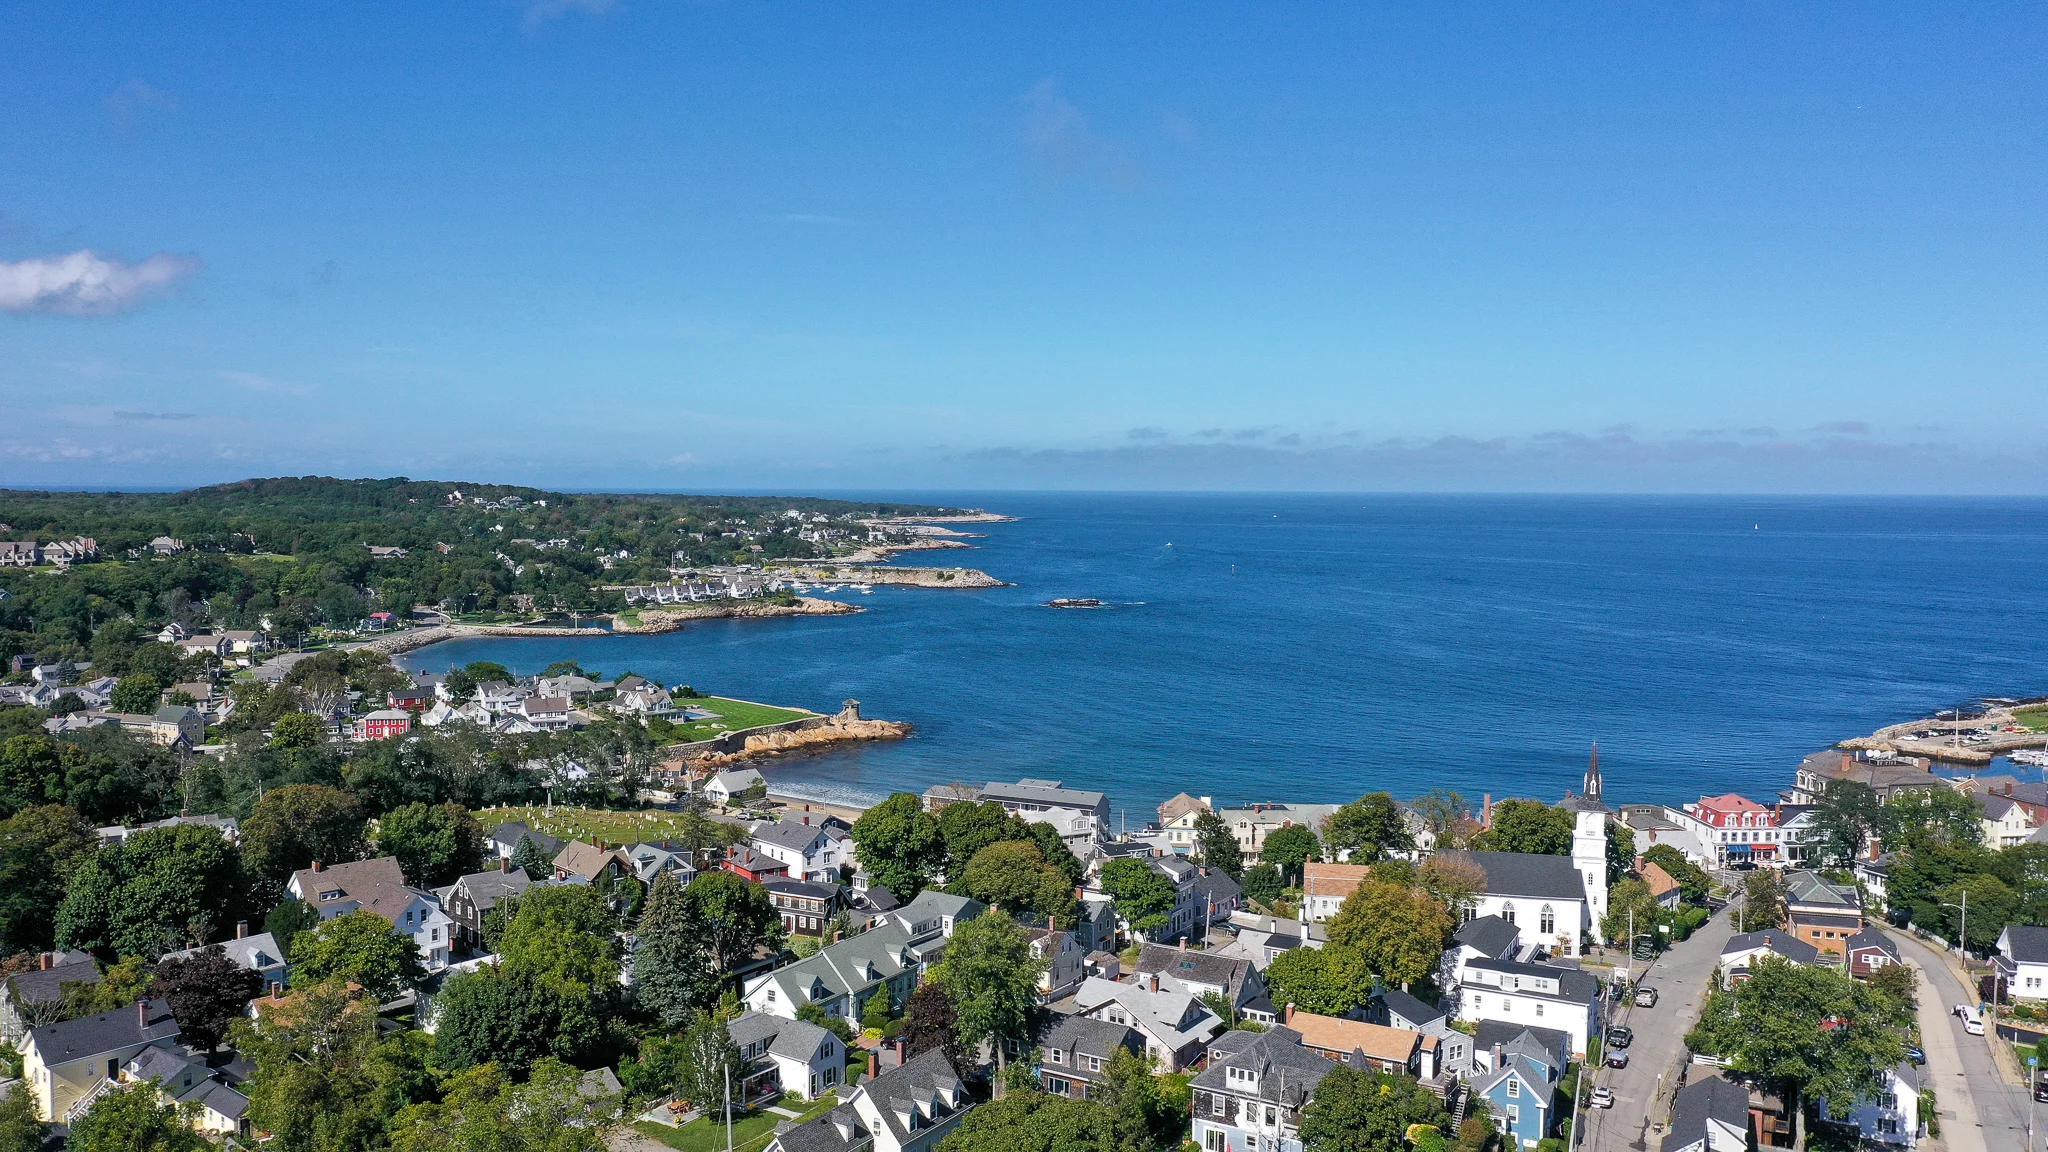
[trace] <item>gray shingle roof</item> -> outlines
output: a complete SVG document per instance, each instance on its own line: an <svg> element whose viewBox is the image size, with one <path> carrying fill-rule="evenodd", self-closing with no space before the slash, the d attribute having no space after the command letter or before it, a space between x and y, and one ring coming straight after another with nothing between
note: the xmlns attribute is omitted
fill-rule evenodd
<svg viewBox="0 0 2048 1152"><path fill-rule="evenodd" d="M16 974L9 982L13 986L17 1003L28 1004L51 1002L62 998L62 984L69 982L92 984L100 982L101 974L91 957L83 952L70 951L57 954L50 969L37 969Z"/></svg>
<svg viewBox="0 0 2048 1152"><path fill-rule="evenodd" d="M1473 851L1464 854L1480 867L1487 877L1487 894L1525 897L1529 898L1585 900L1584 881L1570 857L1528 853Z"/></svg>
<svg viewBox="0 0 2048 1152"><path fill-rule="evenodd" d="M502 900L518 897L527 891L532 882L523 868L514 868L509 871L490 870L460 877L453 887L463 889L479 914L489 911Z"/></svg>
<svg viewBox="0 0 2048 1152"><path fill-rule="evenodd" d="M1395 989L1387 989L1380 994L1380 999L1390 1015L1417 1025L1445 1018L1447 1014L1441 1008L1429 1005L1411 994Z"/></svg>
<svg viewBox="0 0 2048 1152"><path fill-rule="evenodd" d="M1469 968L1531 978L1557 980L1559 989L1555 995L1564 999L1581 1003L1597 999L1599 992L1597 979L1582 971L1545 964L1534 964L1492 959L1474 959L1467 964ZM1550 995L1532 989L1525 985L1510 990L1522 995Z"/></svg>
<svg viewBox="0 0 2048 1152"><path fill-rule="evenodd" d="M1221 956L1147 943L1141 949L1140 956L1132 971L1139 973L1159 973L1179 980L1211 985L1224 989L1226 996L1235 997L1254 967L1248 959Z"/></svg>
<svg viewBox="0 0 2048 1152"><path fill-rule="evenodd" d="M1570 1035L1560 1030L1529 1026L1506 1021L1486 1020L1478 1023L1473 1036L1473 1048L1475 1052L1489 1052L1497 1045L1505 1052L1525 1036L1549 1057L1555 1067L1562 1069L1567 1061L1571 1043Z"/></svg>
<svg viewBox="0 0 2048 1152"><path fill-rule="evenodd" d="M2004 930L2012 958L2015 962L2034 963L2048 963L2048 927L2011 925Z"/></svg>
<svg viewBox="0 0 2048 1152"><path fill-rule="evenodd" d="M1454 943L1473 947L1488 956L1499 957L1515 946L1518 936L1518 928L1497 914L1473 919L1460 926L1453 934Z"/></svg>
<svg viewBox="0 0 2048 1152"><path fill-rule="evenodd" d="M1897 946L1889 937L1876 929L1866 927L1849 938L1846 942L1848 951L1855 951L1870 948L1877 948L1896 961L1900 956Z"/></svg>
<svg viewBox="0 0 2048 1152"><path fill-rule="evenodd" d="M769 1052L795 1060L808 1061L831 1033L816 1025L757 1012L749 1012L732 1020L726 1028L734 1044L741 1047L767 1041Z"/></svg>
<svg viewBox="0 0 2048 1152"><path fill-rule="evenodd" d="M753 832L753 839L796 852L808 853L823 834L823 829L812 825L780 821L758 825Z"/></svg>
<svg viewBox="0 0 2048 1152"><path fill-rule="evenodd" d="M1302 1045L1299 1033L1283 1026L1276 1026L1262 1033L1229 1032L1212 1044L1208 1066L1190 1082L1195 1088L1238 1096L1248 1096L1293 1107L1301 1105L1336 1064ZM1227 1068L1251 1069L1259 1073L1256 1091L1247 1091L1244 1086L1229 1084ZM1235 1041L1225 1049L1223 1038L1247 1036L1249 1041Z"/></svg>
<svg viewBox="0 0 2048 1152"><path fill-rule="evenodd" d="M1799 964L1813 964L1819 956L1818 949L1806 942L1798 939L1785 930L1773 930L1737 934L1730 937L1723 950L1723 955L1764 947Z"/></svg>
<svg viewBox="0 0 2048 1152"><path fill-rule="evenodd" d="M1688 1085L1677 1093L1672 1103L1672 1126L1662 1145L1666 1149L1680 1149L1696 1146L1709 1149L1709 1119L1745 1131L1748 1125L1748 1090L1717 1075Z"/></svg>
<svg viewBox="0 0 2048 1152"><path fill-rule="evenodd" d="M145 1027L135 1004L117 1010L32 1029L28 1038L36 1047L46 1065L62 1064L129 1047L139 1047L153 1041L177 1036L181 1029L171 1013L168 1000L159 998L142 1001L149 1021Z"/></svg>
<svg viewBox="0 0 2048 1152"><path fill-rule="evenodd" d="M1142 1035L1132 1028L1082 1016L1064 1016L1047 1032L1042 1042L1042 1048L1092 1055L1106 1062L1119 1046L1136 1053L1143 1053L1144 1043ZM1060 1067L1063 1074L1070 1073L1086 1077L1097 1075L1070 1061Z"/></svg>

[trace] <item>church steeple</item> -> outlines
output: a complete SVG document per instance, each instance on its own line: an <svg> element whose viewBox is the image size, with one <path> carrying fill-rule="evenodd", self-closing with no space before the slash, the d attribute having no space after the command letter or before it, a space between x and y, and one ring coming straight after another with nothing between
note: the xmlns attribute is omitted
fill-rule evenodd
<svg viewBox="0 0 2048 1152"><path fill-rule="evenodd" d="M1584 777L1582 794L1585 798L1596 802L1602 800L1602 779L1599 765L1597 741L1592 744L1590 763Z"/></svg>

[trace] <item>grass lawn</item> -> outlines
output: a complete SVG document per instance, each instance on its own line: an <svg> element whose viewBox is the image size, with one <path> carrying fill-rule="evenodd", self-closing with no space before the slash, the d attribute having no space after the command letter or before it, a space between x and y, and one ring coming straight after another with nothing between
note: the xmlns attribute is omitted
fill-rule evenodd
<svg viewBox="0 0 2048 1152"><path fill-rule="evenodd" d="M636 1131L684 1152L724 1152L726 1136L724 1122L706 1116L678 1128L647 1121L637 1121L633 1126ZM735 1120L732 1132L734 1152L756 1152L767 1145L777 1126L787 1118L771 1112L763 1111L755 1115ZM837 1097L829 1094L814 1102L787 1100L780 1106L799 1113L803 1121L822 1114L838 1103Z"/></svg>
<svg viewBox="0 0 2048 1152"><path fill-rule="evenodd" d="M2048 730L2048 706L2034 706L2015 710L2012 717L2016 723L2032 731L2041 731Z"/></svg>
<svg viewBox="0 0 2048 1152"><path fill-rule="evenodd" d="M511 820L556 837L594 842L601 839L609 845L657 841L682 834L685 820L680 814L661 810L607 810L556 806L552 810L536 805L484 809L476 814L487 831L502 821Z"/></svg>
<svg viewBox="0 0 2048 1152"><path fill-rule="evenodd" d="M677 701L679 706L716 713L715 718L675 724L675 734L678 743L715 738L728 732L800 719L812 714L807 712L715 697L703 697Z"/></svg>

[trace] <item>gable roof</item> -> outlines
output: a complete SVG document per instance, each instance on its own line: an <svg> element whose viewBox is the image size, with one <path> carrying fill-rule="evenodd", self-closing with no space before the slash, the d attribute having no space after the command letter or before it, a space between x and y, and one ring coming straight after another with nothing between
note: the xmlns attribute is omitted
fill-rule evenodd
<svg viewBox="0 0 2048 1152"><path fill-rule="evenodd" d="M1253 964L1245 958L1223 956L1148 943L1141 947L1140 956L1131 971L1142 974L1156 972L1179 980L1211 985L1224 989L1227 995L1235 996L1255 970Z"/></svg>
<svg viewBox="0 0 2048 1152"><path fill-rule="evenodd" d="M765 784L765 779L758 771L749 768L718 773L710 782L731 794L745 791L758 784Z"/></svg>
<svg viewBox="0 0 2048 1152"><path fill-rule="evenodd" d="M912 1059L862 1085L856 1092L866 1096L875 1106L899 1144L909 1142L914 1135L904 1124L901 1113L938 1096L952 1098L948 1114L968 1106L959 1076L941 1050L935 1049Z"/></svg>
<svg viewBox="0 0 2048 1152"><path fill-rule="evenodd" d="M764 1041L768 1042L768 1052L794 1060L807 1062L816 1055L820 1046L831 1034L824 1028L807 1022L788 1019L760 1012L747 1012L728 1023L728 1032L734 1044L743 1047Z"/></svg>
<svg viewBox="0 0 2048 1152"><path fill-rule="evenodd" d="M1504 990L1519 995L1553 996L1578 1003L1596 1000L1599 994L1598 980L1582 970L1552 965L1486 958L1477 958L1467 962L1467 968L1535 979L1556 980L1558 987L1557 993L1546 993L1524 985Z"/></svg>
<svg viewBox="0 0 2048 1152"><path fill-rule="evenodd" d="M1732 935L1724 946L1722 954L1724 958L1735 953L1765 948L1798 964L1813 964L1820 954L1816 947L1783 930L1765 930Z"/></svg>
<svg viewBox="0 0 2048 1152"><path fill-rule="evenodd" d="M100 982L103 977L92 957L80 950L53 953L51 968L30 970L16 974L7 981L17 1005L55 1002L63 997L63 983L74 982L92 984Z"/></svg>
<svg viewBox="0 0 2048 1152"><path fill-rule="evenodd" d="M1344 1055L1357 1052L1376 1060L1407 1063L1421 1047L1422 1035L1412 1030L1299 1011L1288 1014L1286 1027L1297 1032L1303 1045Z"/></svg>
<svg viewBox="0 0 2048 1152"><path fill-rule="evenodd" d="M1191 1084L1209 1091L1244 1096L1294 1106L1305 1102L1335 1063L1303 1046L1301 1034L1285 1026L1275 1026L1262 1033L1229 1031L1212 1043L1206 1068L1192 1080ZM1257 1072L1255 1089L1229 1082L1228 1070L1233 1068Z"/></svg>
<svg viewBox="0 0 2048 1152"><path fill-rule="evenodd" d="M191 960L213 947L219 947L225 957L246 970L260 972L266 969L282 967L285 963L282 950L271 932L265 932L256 935L226 940L218 944L198 947L165 954L161 959Z"/></svg>
<svg viewBox="0 0 2048 1152"><path fill-rule="evenodd" d="M1120 1047L1142 1053L1144 1044L1142 1034L1130 1027L1079 1015L1060 1016L1042 1040L1045 1048L1079 1052L1106 1060Z"/></svg>
<svg viewBox="0 0 2048 1152"><path fill-rule="evenodd" d="M1304 865L1304 894L1308 896L1347 897L1370 875L1370 866L1345 864L1311 862Z"/></svg>
<svg viewBox="0 0 2048 1152"><path fill-rule="evenodd" d="M1455 944L1471 947L1490 957L1501 957L1516 947L1519 935L1518 928L1498 915L1489 915L1468 920L1453 933L1452 939Z"/></svg>
<svg viewBox="0 0 2048 1152"><path fill-rule="evenodd" d="M748 994L770 981L795 1005L857 993L918 965L911 932L902 925L892 922L826 946L812 955L748 981L744 991ZM814 995L814 990L822 990L823 996Z"/></svg>
<svg viewBox="0 0 2048 1152"><path fill-rule="evenodd" d="M1900 960L1900 954L1896 944L1885 934L1874 928L1867 927L1853 934L1846 942L1847 951L1851 953L1873 948L1881 951L1895 961Z"/></svg>
<svg viewBox="0 0 2048 1152"><path fill-rule="evenodd" d="M766 844L805 854L810 853L824 836L824 830L819 826L783 821L761 823L753 830L752 839Z"/></svg>
<svg viewBox="0 0 2048 1152"><path fill-rule="evenodd" d="M2002 939L2012 960L2021 963L2048 963L2048 927L2009 925L2004 930Z"/></svg>
<svg viewBox="0 0 2048 1152"><path fill-rule="evenodd" d="M1169 823L1191 813L1210 810L1208 804L1184 792L1181 792L1160 805L1158 811L1161 823Z"/></svg>
<svg viewBox="0 0 2048 1152"><path fill-rule="evenodd" d="M1661 1147L1674 1150L1695 1147L1712 1149L1710 1122L1740 1131L1748 1131L1749 1090L1718 1075L1687 1085L1674 1096L1672 1107L1672 1126Z"/></svg>
<svg viewBox="0 0 2048 1152"><path fill-rule="evenodd" d="M158 998L142 1000L115 1010L32 1029L26 1041L32 1042L46 1067L93 1057L123 1048L140 1046L179 1035L181 1030L171 1012L168 1000Z"/></svg>
<svg viewBox="0 0 2048 1152"><path fill-rule="evenodd" d="M515 898L523 894L530 888L532 881L524 868L512 868L506 871L494 869L462 876L450 888L464 891L478 914L492 910L502 900Z"/></svg>
<svg viewBox="0 0 2048 1152"><path fill-rule="evenodd" d="M394 924L415 899L431 896L422 891L408 886L396 858L390 856L329 866L318 871L308 868L294 871L293 881L305 902L317 910L341 909L370 911ZM322 900L322 894L338 891L339 897Z"/></svg>
<svg viewBox="0 0 2048 1152"><path fill-rule="evenodd" d="M1212 1036L1226 1023L1195 996L1185 991L1162 988L1157 993L1139 986L1114 982L1098 976L1090 976L1075 994L1075 1002L1082 1012L1092 1012L1115 1000L1130 1017L1132 1025L1148 1033L1170 1051L1178 1051L1188 1043Z"/></svg>
<svg viewBox="0 0 2048 1152"><path fill-rule="evenodd" d="M1487 895L1586 901L1584 879L1570 857L1543 854L1479 851L1442 854L1446 856L1462 855L1477 864L1487 878Z"/></svg>
<svg viewBox="0 0 2048 1152"><path fill-rule="evenodd" d="M507 821L495 827L488 838L495 845L501 846L505 855L515 851L521 839L530 839L550 861L558 854L567 842L558 838L535 830L521 822Z"/></svg>
<svg viewBox="0 0 2048 1152"><path fill-rule="evenodd" d="M601 848L594 844L578 840L570 842L558 853L553 862L556 869L593 881L605 872L609 864L616 863L629 872L637 872L631 860L618 850Z"/></svg>
<svg viewBox="0 0 2048 1152"><path fill-rule="evenodd" d="M1654 898L1660 898L1680 887L1679 883L1666 871L1654 862L1646 861L1638 871L1640 877Z"/></svg>
<svg viewBox="0 0 2048 1152"><path fill-rule="evenodd" d="M1569 1058L1571 1039L1564 1031L1495 1020L1486 1020L1478 1023L1473 1034L1473 1048L1475 1052L1489 1052L1497 1046L1506 1054L1511 1050L1527 1055L1540 1051L1550 1064L1561 1072Z"/></svg>
<svg viewBox="0 0 2048 1152"><path fill-rule="evenodd" d="M1409 993L1396 989L1386 989L1380 993L1379 998L1392 1019L1397 1018L1419 1025L1448 1018L1444 1009L1430 1005Z"/></svg>

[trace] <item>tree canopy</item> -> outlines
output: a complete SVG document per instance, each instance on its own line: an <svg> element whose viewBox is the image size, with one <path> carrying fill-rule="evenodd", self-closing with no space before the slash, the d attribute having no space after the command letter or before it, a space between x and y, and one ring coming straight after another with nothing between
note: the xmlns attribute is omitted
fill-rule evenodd
<svg viewBox="0 0 2048 1152"><path fill-rule="evenodd" d="M865 810L850 830L860 857L874 883L887 888L906 903L920 893L946 861L946 844L937 819L924 810L921 799L913 793L900 792Z"/></svg>
<svg viewBox="0 0 2048 1152"><path fill-rule="evenodd" d="M1509 798L1493 806L1491 826L1475 838L1474 846L1485 850L1567 856L1571 853L1575 824L1573 812L1531 800Z"/></svg>
<svg viewBox="0 0 2048 1152"><path fill-rule="evenodd" d="M1327 848L1334 854L1347 852L1350 863L1371 863L1393 852L1413 849L1414 842L1400 807L1389 793L1383 791L1368 794L1340 807L1325 823L1324 836Z"/></svg>

